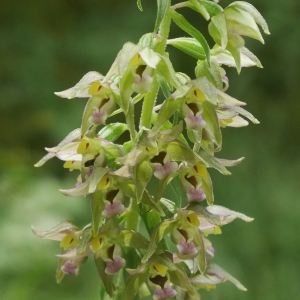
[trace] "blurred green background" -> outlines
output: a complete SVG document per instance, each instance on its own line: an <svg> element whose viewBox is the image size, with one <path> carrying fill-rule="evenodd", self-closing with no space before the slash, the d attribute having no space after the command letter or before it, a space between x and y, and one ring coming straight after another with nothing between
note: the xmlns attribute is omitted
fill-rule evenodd
<svg viewBox="0 0 300 300"><path fill-rule="evenodd" d="M80 126L81 114L85 104L83 99L67 100L56 97L53 93L71 87L88 71L95 70L105 74L117 53L127 40L136 42L143 33L152 31L155 20L156 1L143 0L144 12L139 12L134 0L34 0L13 2L1 0L0 18L0 74L1 96L0 106L1 148L0 188L1 192L0 211L0 298L5 300L66 299L99 299L99 279L91 258L81 269L81 277L68 277L58 286L55 281L56 258L59 248L56 242L38 240L29 229L31 224L40 229L46 229L63 220L71 219L80 225L85 225L90 219L88 199L62 197L57 189L71 187L76 175L61 168L61 161L51 160L42 168L36 169L32 166L45 154L44 147L55 146L68 132ZM223 235L211 237L216 249L216 261L244 284L249 292L241 292L229 283L222 284L215 290L203 293L203 300L231 299L248 300L300 299L299 228L300 200L299 170L300 162L299 150L300 107L298 99L300 92L300 33L299 28L300 2L289 0L275 2L271 0L250 0L259 9L269 23L271 36L265 36L266 46L247 39L247 45L262 61L264 69L251 68L243 70L239 77L233 69L228 70L230 84L229 94L248 103L247 107L262 123L239 129L228 128L224 132L224 145L219 157L234 159L243 156L247 159L240 165L232 169L233 175L226 177L212 171L216 203L244 213L255 218L253 224L237 221L223 228ZM195 61L170 48L175 69L192 75ZM197 14L181 11L193 19L193 24L205 33L207 24ZM181 31L173 26L172 36L181 35ZM227 6L231 1L221 0L220 5ZM212 41L206 33L209 42L213 46Z"/></svg>

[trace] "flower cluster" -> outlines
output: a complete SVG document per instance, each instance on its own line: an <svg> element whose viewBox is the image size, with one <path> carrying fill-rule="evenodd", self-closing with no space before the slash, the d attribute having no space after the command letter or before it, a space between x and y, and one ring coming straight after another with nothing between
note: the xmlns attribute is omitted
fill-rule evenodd
<svg viewBox="0 0 300 300"><path fill-rule="evenodd" d="M226 167L235 166L244 159L228 160L215 157L215 152L220 151L222 146L221 128L246 126L249 121L260 123L248 112L241 107L246 104L226 94L229 83L224 66L236 67L239 73L242 67L262 66L255 55L245 48L242 36L247 36L263 41L257 23L268 33L268 27L259 12L251 5L242 1L235 2L224 9L213 1L191 0L174 5L168 1L158 1L158 15L154 32L145 34L136 45L129 42L124 45L105 77L97 72L88 72L73 88L55 94L64 98L88 98L82 118L81 127L68 134L64 140L55 147L46 149L48 153L34 166L39 167L54 156L65 162L63 168L79 171L79 175L72 188L59 190L66 196L86 196L90 198L92 211L91 222L81 229L68 220L47 231L32 230L38 237L59 241L62 252L58 256L57 282L60 282L65 274L78 275L80 267L89 256L93 256L106 293L112 298L123 292L125 299L132 300L138 293L141 298L152 295L155 300L173 299L201 299L198 290L202 288L209 290L228 279L242 290L246 288L220 267L211 262L215 251L207 237L211 234L221 234L221 227L237 218L248 222L253 220L242 214L214 204L213 186L208 170L213 168L225 175L231 174ZM195 79L175 71L165 49L166 45L171 45L196 58ZM187 21L177 10L186 6L192 8L209 21L209 32L216 44L211 50L202 34ZM189 38L168 39L169 28L172 21L189 34ZM135 103L143 100L143 105L139 128L135 121ZM126 123L108 123L109 117L123 113ZM166 198L170 187L174 189L175 195ZM158 96L159 89L164 97L161 102ZM137 4L141 9L141 0Z"/></svg>

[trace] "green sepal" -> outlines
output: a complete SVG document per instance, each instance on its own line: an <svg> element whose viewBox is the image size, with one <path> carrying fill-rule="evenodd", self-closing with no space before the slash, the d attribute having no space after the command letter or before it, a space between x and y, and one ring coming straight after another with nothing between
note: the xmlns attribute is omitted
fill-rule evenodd
<svg viewBox="0 0 300 300"><path fill-rule="evenodd" d="M149 241L145 238L139 233L132 230L124 229L122 229L120 233L115 240L117 243L123 247L127 247L140 248L147 249L148 245L149 245Z"/></svg>
<svg viewBox="0 0 300 300"><path fill-rule="evenodd" d="M127 130L128 130L128 126L126 124L117 122L118 123L113 123L109 124L104 127L98 132L98 136L107 140L114 142Z"/></svg>
<svg viewBox="0 0 300 300"><path fill-rule="evenodd" d="M89 242L93 234L92 233L92 229L90 224L83 229L83 234L82 232L80 243L77 250L79 254L83 253L86 250L88 242Z"/></svg>
<svg viewBox="0 0 300 300"><path fill-rule="evenodd" d="M44 239L57 240L61 240L54 237L63 232L63 236L64 235L68 233L71 233L75 231L79 231L79 229L73 222L69 221L64 221L60 223L52 228L48 230L42 231L37 230L32 226L31 228L34 234L40 238Z"/></svg>
<svg viewBox="0 0 300 300"><path fill-rule="evenodd" d="M137 5L140 11L143 11L142 4L141 5L141 0L137 0Z"/></svg>
<svg viewBox="0 0 300 300"><path fill-rule="evenodd" d="M173 98L169 98L164 101L158 113L156 121L151 131L153 134L157 132L169 119L178 109L182 104L184 100L184 97L176 99Z"/></svg>
<svg viewBox="0 0 300 300"><path fill-rule="evenodd" d="M190 210L195 212L206 219L207 220L211 223L217 226L222 226L222 222L221 222L219 217L216 216L211 213L204 207L199 203L192 203L186 207L186 210Z"/></svg>
<svg viewBox="0 0 300 300"><path fill-rule="evenodd" d="M225 49L227 45L228 40L227 33L226 21L225 16L223 12L222 12L212 17L212 18L210 23L208 27L209 34L213 37L214 41L220 46Z"/></svg>
<svg viewBox="0 0 300 300"><path fill-rule="evenodd" d="M201 149L200 149L199 153L198 153L202 160L210 167L214 168L224 175L228 175L232 174L213 156L207 153L205 150Z"/></svg>
<svg viewBox="0 0 300 300"><path fill-rule="evenodd" d="M201 188L202 188L206 196L206 200L208 205L212 205L214 204L214 200L213 187L211 178L208 172L207 173L203 178L202 176L202 184Z"/></svg>
<svg viewBox="0 0 300 300"><path fill-rule="evenodd" d="M167 44L172 46L189 55L197 59L202 60L206 58L206 56L203 47L197 40L193 38L182 37L180 38L171 39L167 40Z"/></svg>
<svg viewBox="0 0 300 300"><path fill-rule="evenodd" d="M241 55L239 49L243 47L244 47L245 42L243 38L240 36L236 34L230 34L228 37L228 43L226 48L232 55L235 61L236 65L237 72L240 73L241 69Z"/></svg>
<svg viewBox="0 0 300 300"><path fill-rule="evenodd" d="M147 205L151 209L153 210L161 216L165 216L165 214L159 203L156 203L153 199L149 192L146 190L145 190L141 199L141 201L142 203Z"/></svg>
<svg viewBox="0 0 300 300"><path fill-rule="evenodd" d="M94 257L96 266L102 282L103 282L105 290L110 297L113 297L113 294L115 289L113 283L114 276L113 275L109 275L105 273L106 263L100 258L102 257L97 257L97 253L95 253Z"/></svg>
<svg viewBox="0 0 300 300"><path fill-rule="evenodd" d="M210 62L210 49L208 44L206 40L202 34L193 26L180 14L174 11L172 11L172 19L176 24L178 26L184 31L191 35L193 37L201 44L206 55L206 57L209 64Z"/></svg>
<svg viewBox="0 0 300 300"><path fill-rule="evenodd" d="M131 300L135 299L134 297L138 292L143 283L146 282L149 276L150 275L146 272L142 272L142 273L132 275L129 280L127 284L127 287L125 295L125 300Z"/></svg>
<svg viewBox="0 0 300 300"><path fill-rule="evenodd" d="M88 179L89 186L88 191L88 193L92 193L96 191L97 187L98 184L103 177L103 176L109 172L109 168L95 167L93 172Z"/></svg>
<svg viewBox="0 0 300 300"><path fill-rule="evenodd" d="M181 287L181 288L185 290L189 293L194 294L196 291L190 283L187 274L177 265L175 265L176 269L174 271L170 270L169 271L168 273L170 277L170 281L174 284Z"/></svg>
<svg viewBox="0 0 300 300"><path fill-rule="evenodd" d="M210 18L210 16L207 10L206 11L206 7L202 4L202 1L196 0L189 0L192 5L193 9L200 13L205 19L205 20L209 20Z"/></svg>
<svg viewBox="0 0 300 300"><path fill-rule="evenodd" d="M168 185L173 179L174 177L178 175L176 172L175 174L171 174L165 178L164 178L160 180L157 188L157 192L155 193L154 200L157 203L162 197Z"/></svg>
<svg viewBox="0 0 300 300"><path fill-rule="evenodd" d="M155 24L154 32L156 32L158 31L161 24L165 16L168 12L168 10L170 6L170 0L157 0L157 16Z"/></svg>
<svg viewBox="0 0 300 300"><path fill-rule="evenodd" d="M88 100L83 113L81 129L81 134L83 137L88 130L92 124L91 124L88 119L92 114L94 107L95 98L99 98L99 96L93 96Z"/></svg>
<svg viewBox="0 0 300 300"><path fill-rule="evenodd" d="M62 268L65 262L65 259L61 258L59 258L57 267L56 272L56 282L59 283L61 282L65 274L62 270L61 268ZM60 254L63 254L67 252L69 250L66 250L62 249L62 253Z"/></svg>
<svg viewBox="0 0 300 300"><path fill-rule="evenodd" d="M213 1L201 0L201 2L206 9L210 15L212 17L219 13L223 11L223 8L221 6L214 2Z"/></svg>
<svg viewBox="0 0 300 300"><path fill-rule="evenodd" d="M141 262L143 263L147 262L149 258L153 255L157 248L160 241L169 233L174 229L175 225L176 219L168 219L166 220L165 220L156 227L153 231L150 240L149 246Z"/></svg>
<svg viewBox="0 0 300 300"><path fill-rule="evenodd" d="M251 4L244 1L237 1L230 4L229 7L234 7L245 11L251 15L257 24L261 25L261 26L265 34L270 34L269 29L267 23L263 17L257 9Z"/></svg>
<svg viewBox="0 0 300 300"><path fill-rule="evenodd" d="M203 111L202 116L206 123L204 130L207 130L210 134L212 138L212 141L219 147L221 147L222 143L222 137L218 119L215 108L212 104L207 101L203 101Z"/></svg>
<svg viewBox="0 0 300 300"><path fill-rule="evenodd" d="M170 89L170 87L167 81L164 77L159 74L157 74L157 79L160 87L162 91L165 98L167 99L169 98L171 94Z"/></svg>
<svg viewBox="0 0 300 300"><path fill-rule="evenodd" d="M170 200L165 198L161 198L160 201L161 207L164 212L166 217L168 218L172 218L176 212L176 206L174 202Z"/></svg>
<svg viewBox="0 0 300 300"><path fill-rule="evenodd" d="M247 36L251 38L259 40L260 42L264 44L264 40L258 27L253 17L247 12L238 8L236 8L233 6L228 6L224 11L224 12L226 19L226 25L228 32L233 33L240 35Z"/></svg>
<svg viewBox="0 0 300 300"><path fill-rule="evenodd" d="M150 211L149 211L147 206L145 205L140 206L140 214L142 219L149 234L150 235L151 235L155 227L161 222L161 218L159 214L155 211L154 210ZM149 244L148 245L149 247Z"/></svg>
<svg viewBox="0 0 300 300"><path fill-rule="evenodd" d="M227 109L232 110L240 114L249 119L249 120L255 124L259 124L260 122L250 113L246 110L239 106L229 105L225 104L221 104L220 106Z"/></svg>
<svg viewBox="0 0 300 300"><path fill-rule="evenodd" d="M196 78L204 76L218 89L221 90L223 89L223 84L219 65L216 58L212 56L211 58L211 62L210 67L205 60L201 61L198 61L195 71Z"/></svg>
<svg viewBox="0 0 300 300"><path fill-rule="evenodd" d="M215 86L205 77L204 78L203 76L191 81L191 84L196 87L200 89L205 95L208 101L215 105L216 103L217 105L217 90Z"/></svg>
<svg viewBox="0 0 300 300"><path fill-rule="evenodd" d="M57 154L63 147L67 145L74 140L80 138L81 136L81 130L82 129L78 128L69 133L56 147L50 148L51 152L50 152L47 154L39 161L33 166L36 167L40 167L45 163L52 158L56 156L56 152Z"/></svg>
<svg viewBox="0 0 300 300"><path fill-rule="evenodd" d="M162 55L158 55L161 59L158 64L157 63L156 70L164 77L165 77L168 83L176 88L176 89L181 90L182 90L182 86L178 79L177 78L174 69L170 60L166 57Z"/></svg>
<svg viewBox="0 0 300 300"><path fill-rule="evenodd" d="M143 195L145 189L148 183L152 176L154 171L149 162L148 158L146 158L132 168L134 168L134 172L133 173L135 185L136 195L137 202L139 203Z"/></svg>
<svg viewBox="0 0 300 300"><path fill-rule="evenodd" d="M103 79L103 75L99 73L94 71L90 71L82 77L80 81L73 87L61 92L55 92L55 95L59 96L59 97L71 99L77 97L82 97L83 94L85 98L86 97L88 97L86 95L88 92L90 85L94 82Z"/></svg>
<svg viewBox="0 0 300 300"><path fill-rule="evenodd" d="M169 121L168 121L159 129L162 130L171 129L172 127L172 126L174 127L171 122ZM189 146L189 145L186 139L183 135L184 134L180 134L177 138L178 140L182 142L188 146Z"/></svg>
<svg viewBox="0 0 300 300"><path fill-rule="evenodd" d="M201 157L200 157L191 149L185 144L178 140L174 140L174 141L169 142L167 146L166 147L166 151L170 156L170 160L173 161L184 161L190 163L194 163L198 162L203 164Z"/></svg>
<svg viewBox="0 0 300 300"><path fill-rule="evenodd" d="M102 191L98 190L92 195L91 203L92 215L92 223L93 235L94 237L98 235L98 232L102 222L103 218L102 213L105 207L105 204L102 197L103 197Z"/></svg>
<svg viewBox="0 0 300 300"><path fill-rule="evenodd" d="M194 259L198 266L199 271L203 274L204 274L207 266L206 257L206 252L204 243L202 235L198 227L195 230L194 239L193 239L195 244L197 245L197 248L199 248L199 252L196 258Z"/></svg>

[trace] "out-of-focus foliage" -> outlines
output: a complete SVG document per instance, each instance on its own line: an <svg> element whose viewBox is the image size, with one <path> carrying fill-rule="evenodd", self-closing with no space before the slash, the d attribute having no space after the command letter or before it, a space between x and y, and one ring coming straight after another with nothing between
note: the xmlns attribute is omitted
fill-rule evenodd
<svg viewBox="0 0 300 300"><path fill-rule="evenodd" d="M61 90L73 85L89 70L96 70L105 74L123 43L129 40L136 42L143 33L154 29L155 4L150 1L143 1L143 12L138 11L135 0L85 0L33 0L16 3L1 0L0 56L0 73L1 95L0 105L1 147L0 189L1 193L0 212L0 283L1 299L9 300L20 299L97 299L99 280L93 264L83 265L80 277L69 277L59 286L54 280L56 244L39 240L30 231L30 224L46 229L64 219L72 219L81 225L85 224L89 211L89 205L85 198L67 198L59 194L58 188L68 188L72 184L66 180L69 171L61 171L59 160L48 162L43 169L34 169L33 164L44 154L43 145L53 146L74 128L79 127L81 113L86 100L64 100L54 96L53 92ZM245 293L238 293L233 286L225 284L214 290L203 294L203 299L238 299L242 300L259 299L271 300L284 299L298 299L300 292L299 253L300 243L297 227L300 211L298 175L300 165L299 148L300 104L297 98L300 92L300 59L299 53L300 35L298 23L300 11L300 4L296 1L251 0L252 4L262 13L268 22L272 35L266 38L266 47L257 42L248 41L249 48L261 59L264 69L243 69L241 78L232 70L228 71L230 82L230 94L248 103L247 108L261 121L261 125L252 125L238 130L230 129L224 132L224 149L221 156L234 159L244 155L247 159L233 170L233 176L227 177L213 174L216 201L220 204L254 217L255 221L250 224L237 222L224 228L222 239L212 239L218 253L216 260L237 277L249 290ZM193 74L193 60L172 49L172 61L179 60L174 69ZM200 29L207 25L195 15L194 26ZM232 1L222 0L222 7Z"/></svg>

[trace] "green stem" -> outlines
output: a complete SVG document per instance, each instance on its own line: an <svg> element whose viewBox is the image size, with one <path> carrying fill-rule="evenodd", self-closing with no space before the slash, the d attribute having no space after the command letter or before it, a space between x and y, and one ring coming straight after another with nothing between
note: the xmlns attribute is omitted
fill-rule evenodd
<svg viewBox="0 0 300 300"><path fill-rule="evenodd" d="M151 124L151 120L156 99L159 88L159 85L156 74L154 73L152 86L152 90L148 93L146 95L144 99L142 110L140 123L140 127L150 128ZM167 39L169 34L171 22L170 4L170 0L168 0L168 7L166 11L165 15L160 25L159 31L160 41L156 47L155 51L160 54L163 55L165 51Z"/></svg>

